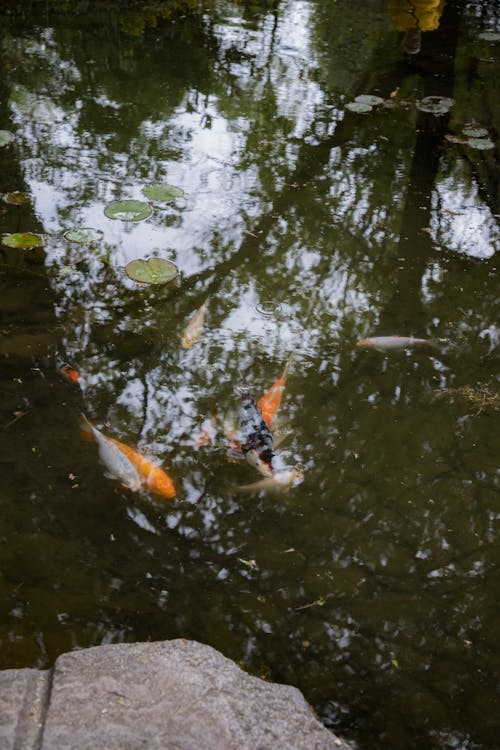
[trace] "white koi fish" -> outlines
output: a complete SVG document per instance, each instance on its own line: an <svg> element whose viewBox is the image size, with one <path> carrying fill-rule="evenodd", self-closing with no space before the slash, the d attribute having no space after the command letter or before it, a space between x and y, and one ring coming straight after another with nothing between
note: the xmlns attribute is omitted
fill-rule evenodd
<svg viewBox="0 0 500 750"><path fill-rule="evenodd" d="M269 476L264 479L245 485L232 487L232 491L240 493L246 493L256 491L267 491L288 492L292 486L296 486L303 478L303 474L295 469L285 469L275 473L271 476Z"/></svg>
<svg viewBox="0 0 500 750"><path fill-rule="evenodd" d="M379 336L369 337L361 340L356 343L357 347L365 349L374 349L382 352L427 346L434 346L435 342L431 339L423 339L421 338L392 335L393 336Z"/></svg>

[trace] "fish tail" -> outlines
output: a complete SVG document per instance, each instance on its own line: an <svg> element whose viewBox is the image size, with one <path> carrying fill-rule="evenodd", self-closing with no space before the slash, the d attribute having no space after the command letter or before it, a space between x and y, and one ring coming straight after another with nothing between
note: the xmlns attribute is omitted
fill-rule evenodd
<svg viewBox="0 0 500 750"><path fill-rule="evenodd" d="M91 423L84 414L80 414L80 429L82 438L88 442L93 442L95 438L94 439L93 427Z"/></svg>

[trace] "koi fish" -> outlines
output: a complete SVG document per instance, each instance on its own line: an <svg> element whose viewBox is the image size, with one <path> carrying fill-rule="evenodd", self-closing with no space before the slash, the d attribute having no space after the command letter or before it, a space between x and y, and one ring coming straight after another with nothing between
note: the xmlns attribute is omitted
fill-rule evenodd
<svg viewBox="0 0 500 750"><path fill-rule="evenodd" d="M378 336L366 338L361 340L356 343L357 347L365 349L374 349L383 352L408 348L412 348L424 346L434 346L434 341L430 339L426 339L393 335L395 336Z"/></svg>
<svg viewBox="0 0 500 750"><path fill-rule="evenodd" d="M286 379L290 362L290 358L286 362L282 375L273 384L269 390L264 394L257 404L258 408L261 410L263 419L271 431L273 428L273 422L279 408L283 394L285 389Z"/></svg>
<svg viewBox="0 0 500 750"><path fill-rule="evenodd" d="M79 384L80 378L79 373L68 364L64 364L58 368L58 371L61 376L69 382L75 384Z"/></svg>
<svg viewBox="0 0 500 750"><path fill-rule="evenodd" d="M295 469L291 470L284 469L262 480L245 485L239 486L234 486L231 488L233 492L243 493L255 491L273 491L288 492L292 486L303 479L303 474Z"/></svg>
<svg viewBox="0 0 500 750"><path fill-rule="evenodd" d="M120 480L125 486L134 491L143 489L160 496L169 499L173 498L176 493L172 480L162 469L130 447L115 439L105 435L92 424L87 418L82 415L81 420L82 435L87 439L94 440L97 444L101 461L106 467L111 477Z"/></svg>
<svg viewBox="0 0 500 750"><path fill-rule="evenodd" d="M248 392L244 391L242 395L242 402L240 414L239 440L241 453L252 466L265 476L272 476L273 472L272 462L275 455L273 436L256 402Z"/></svg>
<svg viewBox="0 0 500 750"><path fill-rule="evenodd" d="M184 330L181 341L182 346L184 349L188 349L199 340L204 321L206 311L208 302L208 298L196 312Z"/></svg>

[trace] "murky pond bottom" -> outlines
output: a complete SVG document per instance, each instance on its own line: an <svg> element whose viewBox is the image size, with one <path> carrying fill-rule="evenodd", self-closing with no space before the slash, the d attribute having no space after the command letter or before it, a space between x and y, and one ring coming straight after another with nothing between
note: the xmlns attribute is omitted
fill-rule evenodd
<svg viewBox="0 0 500 750"><path fill-rule="evenodd" d="M498 10L495 3L442 3L415 32L403 3L266 2L250 4L217 2L200 12L197 4L127 3L76 4L72 18L55 2L11 3L1 34L2 82L0 136L0 191L27 193L29 202L2 201L0 262L1 308L0 667L46 667L63 651L104 643L185 637L208 643L255 674L299 687L326 724L360 748L496 748L500 728L499 567L498 204ZM229 426L238 421L245 388L260 400L288 365L275 434L277 469L301 471L304 479L285 491L238 490L264 478L246 461L228 460ZM117 479L96 443L81 440L82 413L101 431L161 465L177 489L173 499L135 488L129 463ZM169 283L139 284L124 270L132 260L170 260L180 273ZM38 233L42 248L10 248L6 234ZM363 115L346 106L364 93L379 97ZM452 102L438 115L419 106L427 95ZM63 362L78 372L78 380L61 376ZM374 337L407 336L404 342Z"/></svg>

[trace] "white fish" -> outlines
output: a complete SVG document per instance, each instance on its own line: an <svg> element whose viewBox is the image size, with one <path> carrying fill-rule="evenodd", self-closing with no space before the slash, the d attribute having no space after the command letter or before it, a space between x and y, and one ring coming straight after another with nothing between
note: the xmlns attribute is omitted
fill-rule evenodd
<svg viewBox="0 0 500 750"><path fill-rule="evenodd" d="M394 350L419 347L424 346L434 346L435 342L431 339L423 339L421 338L392 335L394 336L381 336L369 337L361 340L356 343L356 347L367 349L374 349L383 352Z"/></svg>
<svg viewBox="0 0 500 750"><path fill-rule="evenodd" d="M82 416L81 426L83 432L90 432L93 439L97 444L100 458L107 470L108 476L119 480L124 485L135 491L139 490L142 486L140 474L135 466L123 452L114 440L108 438L88 420Z"/></svg>
<svg viewBox="0 0 500 750"><path fill-rule="evenodd" d="M291 487L299 483L303 478L303 474L297 470L293 469L283 469L266 478L246 485L232 487L232 491L240 493L244 493L256 491L271 491L288 492Z"/></svg>

